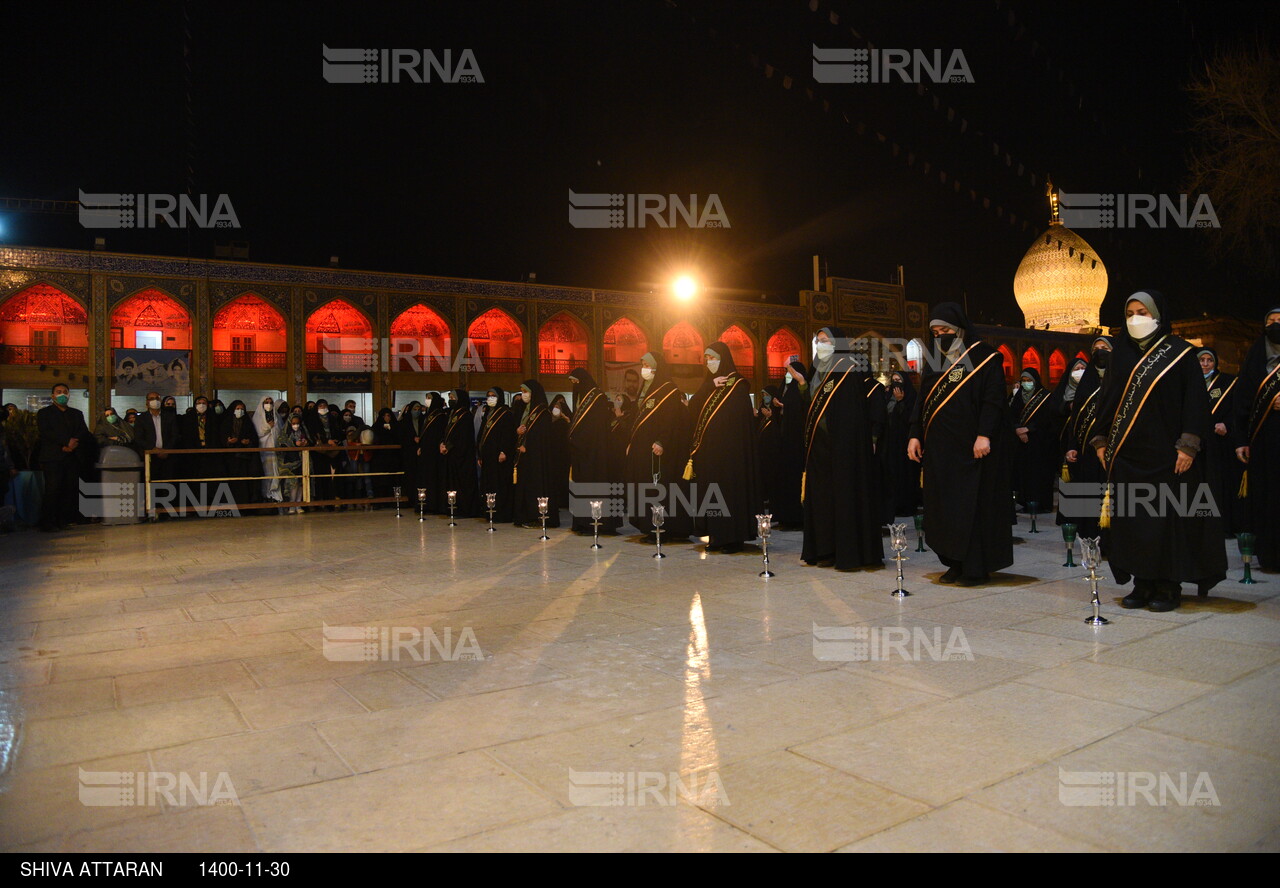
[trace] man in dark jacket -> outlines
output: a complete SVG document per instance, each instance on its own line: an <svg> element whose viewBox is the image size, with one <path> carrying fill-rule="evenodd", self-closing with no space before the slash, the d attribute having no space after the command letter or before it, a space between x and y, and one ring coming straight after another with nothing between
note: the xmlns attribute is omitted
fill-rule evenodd
<svg viewBox="0 0 1280 888"><path fill-rule="evenodd" d="M77 409L68 407L69 389L65 384L57 384L52 388L53 403L37 412L37 422L39 434L39 460L44 473L45 487L40 526L41 531L51 532L74 522L78 513L78 481L80 461L78 451L81 447L87 449L92 440L82 412Z"/></svg>

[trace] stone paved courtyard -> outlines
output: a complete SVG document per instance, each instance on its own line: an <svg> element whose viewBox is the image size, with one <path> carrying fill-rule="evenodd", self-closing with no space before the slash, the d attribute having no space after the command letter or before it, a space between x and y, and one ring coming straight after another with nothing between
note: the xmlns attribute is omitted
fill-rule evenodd
<svg viewBox="0 0 1280 888"><path fill-rule="evenodd" d="M0 846L22 851L586 850L793 851L968 850L1280 850L1280 575L1246 587L1233 542L1229 582L1171 614L1119 610L1119 588L1102 583L1106 627L1087 627L1088 585L1068 567L1057 527L1032 536L1023 517L1014 567L985 589L940 586L935 556L908 551L905 601L892 598L892 569L846 574L799 564L800 534L774 533L772 581L759 580L760 552L711 556L688 544L667 546L663 562L632 538L605 538L602 551L562 529L543 544L534 530L402 517L386 512L180 521L0 537L0 677L5 771L0 789ZM212 805L199 793L154 793L141 804L85 805L101 778L82 773L123 771L231 784L236 799Z"/></svg>

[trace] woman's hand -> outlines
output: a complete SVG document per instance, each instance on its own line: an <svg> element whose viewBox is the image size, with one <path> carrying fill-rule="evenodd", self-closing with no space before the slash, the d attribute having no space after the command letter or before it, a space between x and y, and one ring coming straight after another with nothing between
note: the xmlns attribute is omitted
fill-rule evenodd
<svg viewBox="0 0 1280 888"><path fill-rule="evenodd" d="M1193 464L1194 456L1179 450L1175 467L1175 474L1182 474L1189 470Z"/></svg>
<svg viewBox="0 0 1280 888"><path fill-rule="evenodd" d="M920 439L913 438L908 441L907 452L909 459L918 463L922 461L922 448Z"/></svg>
<svg viewBox="0 0 1280 888"><path fill-rule="evenodd" d="M991 451L991 444L989 438L982 436L977 436L973 446L973 454L975 459L981 459L988 455Z"/></svg>

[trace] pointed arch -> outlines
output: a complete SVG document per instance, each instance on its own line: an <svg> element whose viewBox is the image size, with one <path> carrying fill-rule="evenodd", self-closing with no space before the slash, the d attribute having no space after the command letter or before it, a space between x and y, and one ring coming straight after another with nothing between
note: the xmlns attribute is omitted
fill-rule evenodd
<svg viewBox="0 0 1280 888"><path fill-rule="evenodd" d="M0 364L47 364L80 366L89 364L87 314L84 307L66 292L50 284L37 282L16 292L0 303Z"/></svg>
<svg viewBox="0 0 1280 888"><path fill-rule="evenodd" d="M786 372L787 361L790 356L795 355L802 359L804 354L799 336L788 327L781 327L772 334L766 343L766 358L768 379L783 379Z"/></svg>
<svg viewBox="0 0 1280 888"><path fill-rule="evenodd" d="M1003 362L1006 385L1012 385L1020 371L1017 365L1012 351L1007 344L1003 344L998 347Z"/></svg>
<svg viewBox="0 0 1280 888"><path fill-rule="evenodd" d="M1048 363L1049 369L1048 381L1047 385L1050 387L1056 386L1066 372L1067 362L1066 357L1060 349L1056 349L1050 354Z"/></svg>
<svg viewBox="0 0 1280 888"><path fill-rule="evenodd" d="M213 321L213 367L283 369L286 365L287 337L287 321L282 313L256 293L247 292L230 301L215 314Z"/></svg>
<svg viewBox="0 0 1280 888"><path fill-rule="evenodd" d="M523 332L518 322L506 312L495 307L476 317L469 326L467 334L470 348L485 372L523 372Z"/></svg>
<svg viewBox="0 0 1280 888"><path fill-rule="evenodd" d="M585 325L571 313L561 311L554 315L543 324L538 333L539 374L568 374L576 368L585 366L588 360L589 333Z"/></svg>
<svg viewBox="0 0 1280 888"><path fill-rule="evenodd" d="M647 337L641 328L628 317L620 317L607 328L603 336L604 357L605 363L637 363L650 349Z"/></svg>
<svg viewBox="0 0 1280 888"><path fill-rule="evenodd" d="M1022 356L1022 370L1033 369L1043 378L1044 376L1041 358L1039 352L1032 346L1026 349Z"/></svg>
<svg viewBox="0 0 1280 888"><path fill-rule="evenodd" d="M663 337L663 350L666 361L670 364L698 365L704 363L704 343L701 335L692 325L685 321L680 321L671 327Z"/></svg>
<svg viewBox="0 0 1280 888"><path fill-rule="evenodd" d="M448 371L452 365L452 335L448 323L439 313L422 303L418 303L401 312L392 322L390 328L390 371L417 372Z"/></svg>
<svg viewBox="0 0 1280 888"><path fill-rule="evenodd" d="M345 299L336 298L318 307L309 316L305 324L306 364L308 369L334 371L365 371L373 369L374 346L371 323L366 315Z"/></svg>
<svg viewBox="0 0 1280 888"><path fill-rule="evenodd" d="M719 340L728 345L736 367L740 375L749 380L754 378L754 342L748 333L737 324L732 324L720 334Z"/></svg>
<svg viewBox="0 0 1280 888"><path fill-rule="evenodd" d="M113 347L134 348L139 347L138 333L159 334L160 348L188 349L192 347L190 314L186 307L159 288L146 288L121 301L111 312L110 323Z"/></svg>

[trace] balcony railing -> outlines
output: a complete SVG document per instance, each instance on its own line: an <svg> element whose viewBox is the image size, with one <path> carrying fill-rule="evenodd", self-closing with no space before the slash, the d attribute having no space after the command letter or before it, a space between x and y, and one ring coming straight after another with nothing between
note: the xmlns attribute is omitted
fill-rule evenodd
<svg viewBox="0 0 1280 888"><path fill-rule="evenodd" d="M0 348L0 363L6 364L83 366L89 364L88 347L21 345L5 345Z"/></svg>
<svg viewBox="0 0 1280 888"><path fill-rule="evenodd" d="M788 367L768 367L768 380L779 380L783 379L788 371Z"/></svg>
<svg viewBox="0 0 1280 888"><path fill-rule="evenodd" d="M239 350L237 351L213 351L213 367L218 368L281 369L286 367L286 353L282 352L250 351Z"/></svg>
<svg viewBox="0 0 1280 888"><path fill-rule="evenodd" d="M475 372L521 372L523 368L523 362L521 358L515 357L482 357L478 358L481 369Z"/></svg>
<svg viewBox="0 0 1280 888"><path fill-rule="evenodd" d="M578 367L585 365L585 361L566 360L558 359L542 358L540 361L540 374L556 374L565 375L570 373Z"/></svg>

